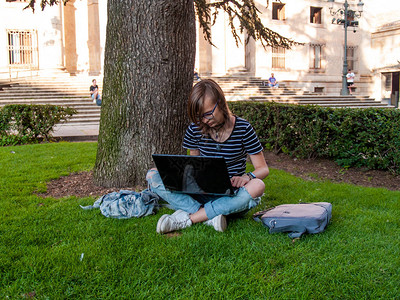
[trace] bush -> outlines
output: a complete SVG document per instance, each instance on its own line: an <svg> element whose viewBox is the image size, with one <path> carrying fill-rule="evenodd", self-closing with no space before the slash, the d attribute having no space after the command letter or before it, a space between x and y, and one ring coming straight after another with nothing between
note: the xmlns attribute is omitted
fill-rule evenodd
<svg viewBox="0 0 400 300"><path fill-rule="evenodd" d="M388 108L373 108L363 109L341 108L328 108L316 106L305 106L281 104L266 102L232 102L228 104L234 113L248 120L253 126L265 148L277 153L282 152L302 158L327 158L335 160L339 165L346 167L366 167L370 169L380 169L387 170L400 175L400 111Z"/></svg>
<svg viewBox="0 0 400 300"><path fill-rule="evenodd" d="M40 140L50 140L53 129L56 123L68 121L77 111L71 108L53 105L36 105L16 104L14 105L7 105L1 108L0 109L0 146L22 144L36 142Z"/></svg>

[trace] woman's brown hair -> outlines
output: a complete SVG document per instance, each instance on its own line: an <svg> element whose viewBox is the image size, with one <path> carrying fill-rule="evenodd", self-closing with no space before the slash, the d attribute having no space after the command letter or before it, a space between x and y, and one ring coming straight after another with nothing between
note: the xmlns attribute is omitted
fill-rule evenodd
<svg viewBox="0 0 400 300"><path fill-rule="evenodd" d="M201 131L205 134L210 134L210 127L203 123L202 119L204 103L205 99L208 98L212 99L214 104L218 102L217 106L223 114L223 124L229 122L231 113L228 106L223 92L219 85L215 81L211 79L204 79L196 84L193 88L188 101L188 115L191 121L200 127Z"/></svg>

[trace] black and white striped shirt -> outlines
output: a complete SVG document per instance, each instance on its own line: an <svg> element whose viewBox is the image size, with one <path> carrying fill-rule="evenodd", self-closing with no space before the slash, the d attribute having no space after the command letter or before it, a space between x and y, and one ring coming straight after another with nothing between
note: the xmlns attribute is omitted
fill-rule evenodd
<svg viewBox="0 0 400 300"><path fill-rule="evenodd" d="M225 142L219 143L213 140L210 136L204 136L198 126L194 123L190 124L185 134L182 148L194 150L200 150L200 156L215 156L224 157L227 165L228 171L230 176L242 176L245 172L247 154L252 155L256 154L263 150L263 149L253 128L249 122L239 117L235 117L236 119L233 131L229 137Z"/></svg>

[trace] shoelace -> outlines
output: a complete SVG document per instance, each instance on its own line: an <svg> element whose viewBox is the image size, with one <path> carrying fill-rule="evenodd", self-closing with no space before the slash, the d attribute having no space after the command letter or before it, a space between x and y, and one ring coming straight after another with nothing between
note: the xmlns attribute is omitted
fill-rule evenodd
<svg viewBox="0 0 400 300"><path fill-rule="evenodd" d="M184 227L189 224L190 219L185 219L187 220L183 220L179 221L175 220L173 221L173 225L179 228Z"/></svg>

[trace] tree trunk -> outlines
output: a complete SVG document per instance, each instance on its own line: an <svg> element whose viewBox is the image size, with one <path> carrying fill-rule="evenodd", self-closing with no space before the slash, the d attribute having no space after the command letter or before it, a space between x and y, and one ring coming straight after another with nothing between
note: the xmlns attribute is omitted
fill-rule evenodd
<svg viewBox="0 0 400 300"><path fill-rule="evenodd" d="M118 187L144 185L146 172L153 165L151 155L155 153L167 153L182 154L183 150L181 145L185 129L188 124L186 113L186 105L192 85L196 42L195 23L195 14L192 0L108 0L108 19L105 52L103 96L97 154L94 172L94 177L97 184L107 187L114 186Z"/></svg>

